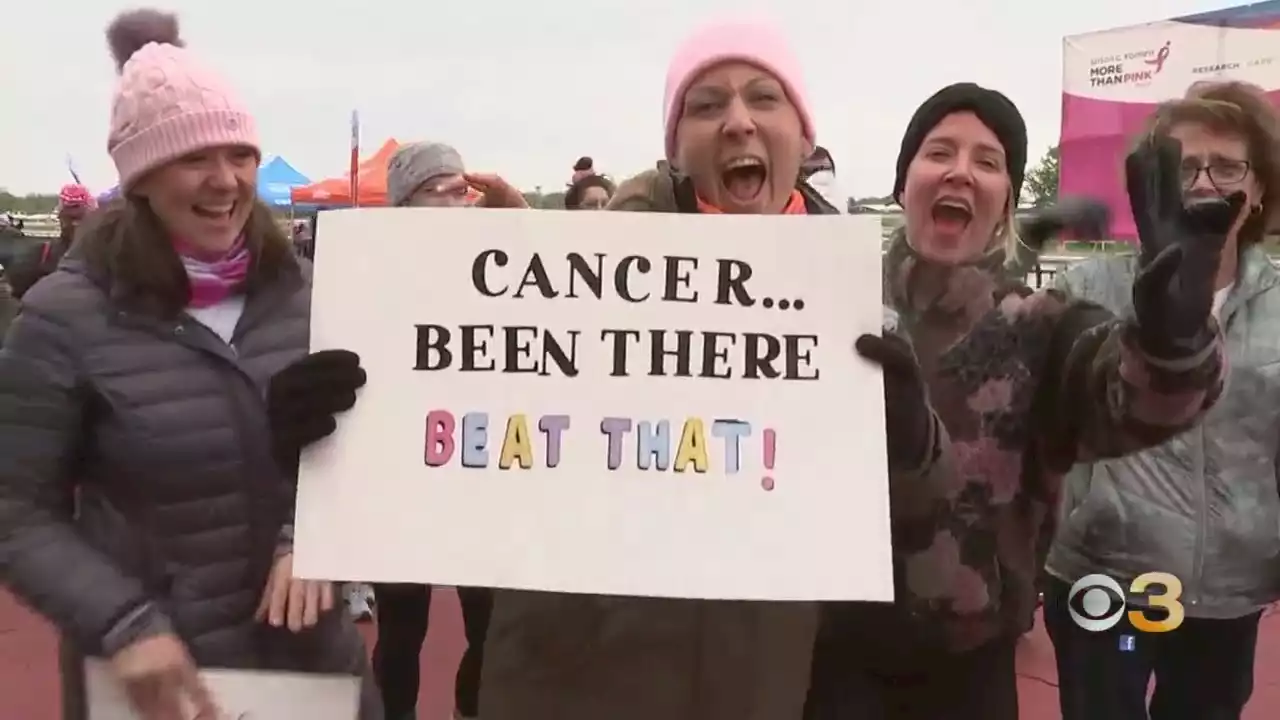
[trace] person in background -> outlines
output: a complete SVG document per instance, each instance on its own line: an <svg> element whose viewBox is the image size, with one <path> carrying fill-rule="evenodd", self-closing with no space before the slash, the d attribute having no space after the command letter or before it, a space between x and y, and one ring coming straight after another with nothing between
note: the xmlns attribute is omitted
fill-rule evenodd
<svg viewBox="0 0 1280 720"><path fill-rule="evenodd" d="M465 207L473 204L469 197L472 192L480 192L480 199L474 203L477 207L498 208L528 208L527 202L519 191L498 175L467 172L459 153L447 144L435 142L418 142L407 144L398 149L389 161L388 174L388 202L394 206L431 207Z"/></svg>
<svg viewBox="0 0 1280 720"><path fill-rule="evenodd" d="M826 148L818 146L802 166L801 172L803 180L816 190L833 206L844 213L847 209L849 199L837 185L834 160Z"/></svg>
<svg viewBox="0 0 1280 720"><path fill-rule="evenodd" d="M388 174L388 202L394 206L439 207L463 207L468 205L467 186L459 180L464 176L465 170L460 154L452 147L443 143L429 142L418 142L402 145L389 161Z"/></svg>
<svg viewBox="0 0 1280 720"><path fill-rule="evenodd" d="M379 583L374 585L377 621L377 639L373 654L374 672L381 690L388 720L411 720L415 715L419 690L421 650L427 633L433 586L407 583ZM471 187L482 192L479 207L527 207L521 193L497 176L468 173L459 153L449 145L436 142L416 142L401 146L391 158L388 167L388 202L395 207L467 207L470 203L466 194ZM459 587L457 591L461 606L467 644L455 678L455 718L465 720L477 717L486 636L493 602L493 592L486 588Z"/></svg>
<svg viewBox="0 0 1280 720"><path fill-rule="evenodd" d="M1140 227L1142 254L1130 292L1134 310L1119 316L1089 301L1070 300L1057 290L1034 291L1002 270L1007 247L1016 242L1014 215L1027 157L1026 125L1016 106L1003 94L967 82L945 87L920 105L905 130L898 158L894 197L904 209L904 226L893 235L883 265L884 304L890 312L884 333L856 338L857 354L883 367L895 590L894 603L826 603L815 653L808 720L1015 720L1019 714L1014 651L1035 609L1036 547L1044 524L1053 520L1061 477L1077 462L1121 457L1152 447L1194 427L1220 397L1226 369L1219 326L1212 315L1213 281L1225 237L1240 207L1240 198L1184 208L1179 193L1132 193L1134 215L1156 220ZM1178 180L1179 168L1156 160L1164 150L1145 148L1127 170L1130 187L1163 187Z"/></svg>
<svg viewBox="0 0 1280 720"><path fill-rule="evenodd" d="M31 287L42 278L51 273L71 246L78 226L97 206L97 201L85 186L78 184L67 184L60 189L56 211L59 224L59 236L56 240L45 242L27 250L9 269L10 286L13 297L20 300Z"/></svg>
<svg viewBox="0 0 1280 720"><path fill-rule="evenodd" d="M310 220L306 218L295 219L291 224L291 237L295 252L299 257L310 259L314 257L314 250L312 230L311 228L312 224Z"/></svg>
<svg viewBox="0 0 1280 720"><path fill-rule="evenodd" d="M7 273L4 265L0 263L0 349L4 344L4 338L13 319L17 315L18 301L12 295Z"/></svg>
<svg viewBox="0 0 1280 720"><path fill-rule="evenodd" d="M5 335L10 324L17 313L19 305L18 299L14 298L10 287L7 267L12 267L15 260L13 256L15 248L25 248L27 240L25 235L12 224L13 219L10 214L0 218L0 348L3 347Z"/></svg>
<svg viewBox="0 0 1280 720"><path fill-rule="evenodd" d="M0 347L3 346L4 336L10 323L17 312L19 303L12 295L12 291L10 286L6 266L11 267L14 262L14 249L25 247L26 236L11 224L13 219L9 214L0 218Z"/></svg>
<svg viewBox="0 0 1280 720"><path fill-rule="evenodd" d="M1048 556L1044 619L1056 654L1063 720L1206 720L1239 720L1252 692L1260 617L1265 607L1280 598L1280 492L1276 470L1280 459L1280 276L1261 245L1280 201L1280 116L1260 88L1236 82L1194 84L1185 97L1157 106L1138 142L1141 147L1162 136L1179 142L1182 153L1168 157L1170 194L1190 202L1219 201L1222 196L1243 193L1243 209L1231 225L1212 281L1213 313L1225 331L1230 377L1224 396L1196 428L1145 452L1120 459L1080 464L1067 476L1059 529ZM1080 628L1070 614L1072 584L1088 574L1106 574L1127 590L1136 576L1155 571L1173 574L1182 586L1158 591L1179 601L1186 616L1175 631L1159 634L1140 632L1125 617L1103 633ZM1058 287L1069 295L1099 303L1118 313L1130 312L1133 289L1143 261L1141 253L1095 257L1076 265L1058 277ZM1139 233L1149 232L1150 221L1136 217ZM1155 685L1148 708L1148 688L1154 675Z"/></svg>
<svg viewBox="0 0 1280 720"><path fill-rule="evenodd" d="M501 590L497 594L487 647L480 710L483 720L631 720L698 718L702 720L798 720L803 705L818 611L811 603L763 603L583 595ZM815 132L798 62L783 39L772 28L747 24L723 24L707 27L689 37L670 63L665 95L665 148L671 171L651 169L622 183L609 205L611 211L802 216L837 212L817 192L799 182L801 164L813 151Z"/></svg>
<svg viewBox="0 0 1280 720"><path fill-rule="evenodd" d="M564 200L565 208L571 210L603 210L608 204L616 189L612 181L601 175L591 174L575 180L566 193Z"/></svg>
<svg viewBox="0 0 1280 720"><path fill-rule="evenodd" d="M309 248L308 259L314 259L316 247L317 234L317 230L319 222L319 218L323 210L319 210L307 219L307 235L309 239Z"/></svg>
<svg viewBox="0 0 1280 720"><path fill-rule="evenodd" d="M584 177L595 174L593 159L589 156L582 156L574 163L570 184L572 184Z"/></svg>
<svg viewBox="0 0 1280 720"><path fill-rule="evenodd" d="M232 91L183 46L175 17L149 9L119 15L107 30L118 73L107 144L124 196L92 216L78 231L76 250L26 293L0 356L0 584L50 622L60 634L64 719L86 718L85 658L102 658L142 720L224 717L198 669L225 668L344 675L363 679L358 720L382 720L382 710L357 629L333 605L332 584L292 577L293 515L300 449L333 431L336 414L350 408L365 376L354 353L337 350L309 354L310 276L256 192L260 152L254 119ZM74 517L66 500L78 491Z"/></svg>

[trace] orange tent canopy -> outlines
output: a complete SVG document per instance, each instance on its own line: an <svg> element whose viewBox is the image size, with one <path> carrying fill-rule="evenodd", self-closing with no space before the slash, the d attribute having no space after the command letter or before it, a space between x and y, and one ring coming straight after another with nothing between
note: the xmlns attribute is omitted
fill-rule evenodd
<svg viewBox="0 0 1280 720"><path fill-rule="evenodd" d="M387 173L389 160L400 145L395 139L388 139L376 152L358 165L358 201L361 206L385 206L387 202ZM349 173L339 177L326 179L304 186L291 188L291 199L294 204L329 205L352 205Z"/></svg>

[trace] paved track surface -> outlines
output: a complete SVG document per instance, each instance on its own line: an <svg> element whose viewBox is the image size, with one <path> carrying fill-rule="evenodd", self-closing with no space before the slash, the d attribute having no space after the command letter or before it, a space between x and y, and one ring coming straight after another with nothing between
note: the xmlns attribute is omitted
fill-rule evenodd
<svg viewBox="0 0 1280 720"><path fill-rule="evenodd" d="M0 720L60 720L54 636L46 624L23 609L7 594L0 590ZM460 614L455 593L438 589L432 607L430 631L423 655L423 680L419 720L449 720L452 708L452 677L463 647ZM1052 649L1040 626L1024 639L1019 658L1019 689L1023 720L1059 720ZM1263 619L1257 659L1256 688L1244 720L1274 720L1280 717L1280 611L1274 609ZM366 640L371 637L366 626Z"/></svg>

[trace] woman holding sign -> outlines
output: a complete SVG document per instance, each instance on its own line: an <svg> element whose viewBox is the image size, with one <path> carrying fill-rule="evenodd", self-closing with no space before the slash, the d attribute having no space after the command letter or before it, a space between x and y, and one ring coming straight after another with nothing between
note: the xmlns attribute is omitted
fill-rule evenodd
<svg viewBox="0 0 1280 720"><path fill-rule="evenodd" d="M218 703L201 680L200 667L353 675L353 691L367 671L364 647L353 625L334 606L331 584L292 577L292 514L299 448L334 430L334 413L349 408L364 377L354 356L340 351L307 355L310 300L309 269L296 256L255 192L260 154L254 120L230 89L182 46L175 17L137 10L118 17L107 32L119 72L107 142L124 197L88 220L71 254L27 293L0 361L0 581L58 628L63 641L64 718L83 720L96 698L86 696L83 673L86 656L106 664L144 720L222 717ZM381 720L382 711L373 682L365 682L359 720ZM66 501L78 490L74 513Z"/></svg>
<svg viewBox="0 0 1280 720"><path fill-rule="evenodd" d="M803 708L817 617L816 607L807 603L763 603L606 597L499 591L488 636L479 715L485 720L749 720L798 720ZM610 203L610 210L650 212L775 215L833 214L837 210L801 180L801 167L814 151L814 129L797 61L775 31L754 25L713 25L690 37L671 63L666 90L666 164L623 183Z"/></svg>
<svg viewBox="0 0 1280 720"><path fill-rule="evenodd" d="M808 717L818 720L842 718L988 720L1018 718L1014 647L1035 608L1038 542L1043 524L1051 522L1062 475L1076 462L1121 457L1156 445L1197 424L1223 391L1223 342L1213 311L1214 280L1227 234L1244 208L1241 192L1183 204L1180 144L1164 134L1151 137L1128 160L1125 172L1141 245L1131 292L1133 312L1120 319L1099 305L1070 300L1057 290L1032 291L1002 271L1003 248L1017 242L1013 214L1026 160L1026 128L1018 109L1003 94L971 84L943 88L921 106L908 125L899 156L895 196L905 209L906 227L895 236L885 262L885 303L901 318L897 328L857 339L857 353L884 367L897 602L891 604L851 603L827 606L818 642Z"/></svg>
<svg viewBox="0 0 1280 720"><path fill-rule="evenodd" d="M752 25L714 25L704 29L680 48L668 71L666 96L666 162L623 183L612 198L609 210L725 214L838 214L838 210L801 179L801 168L814 150L814 131L799 65L784 40L771 29Z"/></svg>

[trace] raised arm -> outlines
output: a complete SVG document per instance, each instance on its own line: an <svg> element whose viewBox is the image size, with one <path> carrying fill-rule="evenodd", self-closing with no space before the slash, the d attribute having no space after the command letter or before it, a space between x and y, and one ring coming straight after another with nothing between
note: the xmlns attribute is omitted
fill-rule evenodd
<svg viewBox="0 0 1280 720"><path fill-rule="evenodd" d="M0 350L0 582L88 651L110 654L144 636L168 630L168 621L150 604L140 582L123 574L109 559L84 542L72 526L68 501L74 491L69 480L84 417L84 399L73 354L67 344L72 332L67 325L39 309L40 303L28 303L12 326L6 346Z"/></svg>
<svg viewBox="0 0 1280 720"><path fill-rule="evenodd" d="M1168 135L1151 134L1125 160L1126 188L1140 243L1131 295L1132 312L1118 320L1100 306L1078 300L1069 302L1060 291L1049 291L1044 299L1049 308L1057 305L1038 398L1042 443L1053 466L1064 470L1074 461L1118 456L1155 445L1194 425L1221 394L1225 365L1220 330L1212 312L1220 257L1228 234L1242 220L1246 198L1244 192L1189 194L1183 183L1181 144Z"/></svg>
<svg viewBox="0 0 1280 720"><path fill-rule="evenodd" d="M1195 425L1221 394L1225 369L1225 357L1215 321L1208 319L1204 342L1191 353L1175 357L1159 356L1145 349L1137 322L1119 319L1097 304L1068 300L1057 290L1047 292L1064 307L1054 322L1036 403L1040 439L1051 467L1062 471L1075 463L1121 456L1161 443Z"/></svg>

